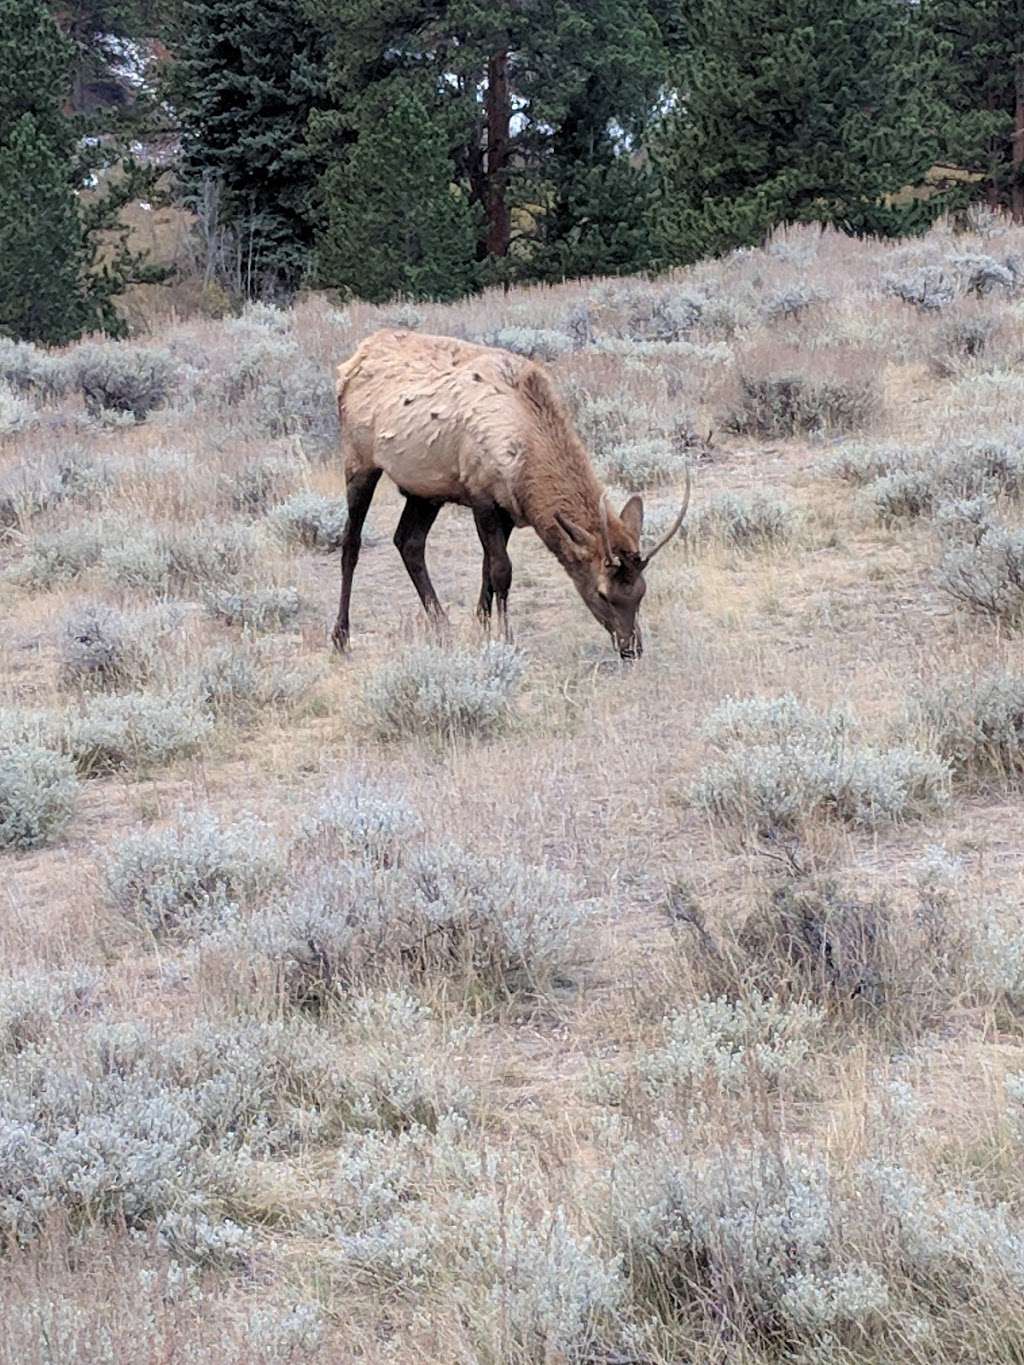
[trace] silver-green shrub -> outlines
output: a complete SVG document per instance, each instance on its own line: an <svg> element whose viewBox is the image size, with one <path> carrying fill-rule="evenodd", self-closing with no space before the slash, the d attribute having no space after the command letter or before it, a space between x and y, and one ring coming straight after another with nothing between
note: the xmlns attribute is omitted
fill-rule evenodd
<svg viewBox="0 0 1024 1365"><path fill-rule="evenodd" d="M0 380L0 440L18 435L36 425L40 419L38 411L30 400L10 385Z"/></svg>
<svg viewBox="0 0 1024 1365"><path fill-rule="evenodd" d="M686 468L686 457L675 449L669 440L662 438L649 438L612 446L601 462L601 472L607 480L631 491L640 491L653 486L681 479Z"/></svg>
<svg viewBox="0 0 1024 1365"><path fill-rule="evenodd" d="M298 1003L318 1003L362 980L379 978L398 968L414 977L437 973L450 976L491 999L540 993L568 980L586 958L586 932L595 909L566 878L550 870L509 859L485 859L451 846L413 848L395 865L378 844L369 848L370 859L327 861L306 874L301 888L271 904L255 917L247 933L256 950L276 964L287 994Z"/></svg>
<svg viewBox="0 0 1024 1365"><path fill-rule="evenodd" d="M518 326L510 326L491 330L471 338L484 345L497 347L530 358L550 362L574 349L572 340L562 332L558 331Z"/></svg>
<svg viewBox="0 0 1024 1365"><path fill-rule="evenodd" d="M165 529L149 527L127 534L117 541L106 544L102 551L102 566L108 578L117 586L162 594L193 589L198 585L222 586L224 582L255 570L265 549L265 541L258 528L246 523L201 522L191 528Z"/></svg>
<svg viewBox="0 0 1024 1365"><path fill-rule="evenodd" d="M96 973L83 967L64 971L42 969L6 975L0 979L0 1056L45 1044L60 1023L69 1018L86 1014L95 1004L99 983Z"/></svg>
<svg viewBox="0 0 1024 1365"><path fill-rule="evenodd" d="M937 581L939 589L960 605L1008 626L1015 627L1024 622L1024 531L992 526L985 530L975 544L949 550L939 567Z"/></svg>
<svg viewBox="0 0 1024 1365"><path fill-rule="evenodd" d="M24 587L39 591L47 591L75 579L100 562L104 547L102 536L94 530L85 527L34 535L27 543L25 556L10 569L12 579Z"/></svg>
<svg viewBox="0 0 1024 1365"><path fill-rule="evenodd" d="M910 448L888 444L858 444L843 445L837 455L828 461L825 467L836 477L855 486L863 486L885 477L905 471L917 459L917 452Z"/></svg>
<svg viewBox="0 0 1024 1365"><path fill-rule="evenodd" d="M738 373L739 399L729 415L729 424L734 430L771 439L806 434L854 431L869 425L878 415L881 405L881 394L875 376L869 373L844 375L838 370L825 374L790 372L764 374L741 367Z"/></svg>
<svg viewBox="0 0 1024 1365"><path fill-rule="evenodd" d="M948 807L949 767L938 757L909 748L898 747L882 750L869 747L825 750L803 739L791 744L733 748L720 762L709 766L689 790L692 801L716 819L762 830L793 830L815 817L834 818L848 824L869 828L935 814Z"/></svg>
<svg viewBox="0 0 1024 1365"><path fill-rule="evenodd" d="M95 415L105 411L131 414L136 421L143 421L150 412L167 401L175 382L175 364L170 352L162 349L137 347L127 343L107 342L81 344L68 358L69 370L82 393L89 411Z"/></svg>
<svg viewBox="0 0 1024 1365"><path fill-rule="evenodd" d="M211 589L203 600L208 614L230 625L237 625L255 634L285 629L297 620L301 607L301 600L295 587L270 587L247 590Z"/></svg>
<svg viewBox="0 0 1024 1365"><path fill-rule="evenodd" d="M100 694L90 698L81 711L65 718L63 746L80 772L89 776L156 766L198 753L211 732L211 721L191 694L181 692L161 696L147 693Z"/></svg>
<svg viewBox="0 0 1024 1365"><path fill-rule="evenodd" d="M937 489L935 480L926 471L904 470L880 477L866 486L865 495L877 520L883 525L891 526L906 520L914 520L930 514L934 508Z"/></svg>
<svg viewBox="0 0 1024 1365"><path fill-rule="evenodd" d="M696 520L693 532L698 536L713 537L737 548L755 550L788 544L795 537L799 523L798 516L791 506L774 495L757 491L748 495L721 493L709 498Z"/></svg>
<svg viewBox="0 0 1024 1365"><path fill-rule="evenodd" d="M985 676L945 680L926 690L908 709L908 723L911 730L923 730L934 750L947 761L955 777L966 780L992 778L1015 782L1024 776L1024 674L996 671Z"/></svg>
<svg viewBox="0 0 1024 1365"><path fill-rule="evenodd" d="M739 1332L793 1351L800 1344L858 1342L879 1326L890 1305L886 1280L847 1245L844 1200L835 1193L824 1163L789 1150L757 1148L713 1152L704 1160L686 1159L637 1172L625 1170L612 1186L613 1225L634 1295L653 1312L677 1321L692 1323L696 1332L714 1331L715 1318L724 1316Z"/></svg>
<svg viewBox="0 0 1024 1365"><path fill-rule="evenodd" d="M726 749L735 744L758 744L783 743L798 739L830 745L843 735L850 725L848 717L842 711L818 712L803 703L790 692L774 697L728 697L716 706L702 727L702 736L717 748Z"/></svg>
<svg viewBox="0 0 1024 1365"><path fill-rule="evenodd" d="M174 632L180 623L180 616L169 608L126 614L100 601L79 603L64 619L60 631L59 656L59 680L62 687L105 690L142 685L152 676L159 651L161 637Z"/></svg>
<svg viewBox="0 0 1024 1365"><path fill-rule="evenodd" d="M363 781L353 780L329 789L302 823L301 838L303 847L316 853L321 860L354 857L381 866L396 862L422 832L422 822L417 812L403 799Z"/></svg>
<svg viewBox="0 0 1024 1365"><path fill-rule="evenodd" d="M23 394L33 394L45 401L58 397L67 389L66 365L62 357L52 356L29 342L15 341L5 336L0 336L0 382Z"/></svg>
<svg viewBox="0 0 1024 1365"><path fill-rule="evenodd" d="M370 733L384 742L424 736L447 739L466 737L490 738L509 725L524 665L522 656L508 644L494 643L479 651L422 646L407 650L400 659L383 665L366 679L361 694L362 713Z"/></svg>
<svg viewBox="0 0 1024 1365"><path fill-rule="evenodd" d="M266 827L250 818L226 825L208 811L182 817L169 829L140 832L125 838L102 866L107 901L131 922L158 935L213 926L227 918L238 903L258 896L278 885L282 875L282 855L276 840Z"/></svg>
<svg viewBox="0 0 1024 1365"><path fill-rule="evenodd" d="M79 786L72 763L64 756L30 737L17 737L0 732L0 851L23 851L39 847L52 841L62 833L71 819L78 798Z"/></svg>
<svg viewBox="0 0 1024 1365"><path fill-rule="evenodd" d="M308 692L314 675L307 665L284 662L265 647L265 642L246 641L219 646L208 652L202 660L193 685L194 694L200 704L218 718L243 723L253 721L264 709L292 707Z"/></svg>
<svg viewBox="0 0 1024 1365"><path fill-rule="evenodd" d="M801 1003L785 1004L754 991L737 1001L703 998L672 1015L666 1023L660 1044L643 1051L633 1063L634 1083L647 1099L660 1102L670 1093L692 1104L709 1084L727 1094L739 1094L754 1086L773 1087L798 1083L823 1020L819 1010Z"/></svg>
<svg viewBox="0 0 1024 1365"><path fill-rule="evenodd" d="M817 716L789 695L775 699L727 700L708 720L708 735L722 755L690 786L690 799L714 818L763 831L793 831L807 820L822 816L869 828L939 812L948 804L949 768L940 757L903 746L882 750L847 741L845 720L841 715Z"/></svg>
<svg viewBox="0 0 1024 1365"><path fill-rule="evenodd" d="M285 541L313 549L332 551L340 548L348 518L346 501L341 498L331 498L308 489L299 491L270 510L268 517L270 523Z"/></svg>

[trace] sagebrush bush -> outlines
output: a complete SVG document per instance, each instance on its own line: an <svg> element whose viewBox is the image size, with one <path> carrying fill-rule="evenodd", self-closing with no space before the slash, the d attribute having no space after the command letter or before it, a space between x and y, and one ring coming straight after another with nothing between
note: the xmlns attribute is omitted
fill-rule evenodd
<svg viewBox="0 0 1024 1365"><path fill-rule="evenodd" d="M736 744L761 744L784 743L798 739L830 745L837 741L851 727L848 717L841 711L821 713L807 706L792 694L788 693L775 697L728 697L717 705L702 726L703 737L717 748L725 750Z"/></svg>
<svg viewBox="0 0 1024 1365"><path fill-rule="evenodd" d="M773 438L852 431L866 427L877 418L881 407L881 395L875 371L855 359L844 365L841 358L826 364L820 358L810 363L805 355L795 357L790 368L782 371L770 353L766 356L740 361L737 374L738 398L728 418L730 427L739 432ZM818 367L808 370L807 365L816 363Z"/></svg>
<svg viewBox="0 0 1024 1365"><path fill-rule="evenodd" d="M484 345L496 347L533 359L551 362L574 348L571 338L558 331L518 326L510 326L495 329L476 335L470 339Z"/></svg>
<svg viewBox="0 0 1024 1365"><path fill-rule="evenodd" d="M955 777L969 781L990 778L1006 781L1017 781L1024 777L1024 674L1001 671L977 678L948 679L926 689L908 708L908 727L925 734L931 747L948 763Z"/></svg>
<svg viewBox="0 0 1024 1365"><path fill-rule="evenodd" d="M204 604L209 614L229 625L237 625L252 633L260 633L284 629L292 625L299 617L301 601L296 587L270 587L241 591L211 589L204 598Z"/></svg>
<svg viewBox="0 0 1024 1365"><path fill-rule="evenodd" d="M300 359L263 374L239 409L239 421L257 436L274 438L297 437L309 440L324 450L336 450L338 435L337 403L333 382L327 373L311 361Z"/></svg>
<svg viewBox="0 0 1024 1365"><path fill-rule="evenodd" d="M671 342L680 340L700 324L707 301L703 296L676 290L662 292L635 290L627 296L623 331L629 339L637 341Z"/></svg>
<svg viewBox="0 0 1024 1365"><path fill-rule="evenodd" d="M195 754L201 749L211 732L211 721L192 694L181 692L162 696L148 693L100 694L89 699L80 712L66 717L63 744L78 770L86 776L97 776L119 771L145 769Z"/></svg>
<svg viewBox="0 0 1024 1365"><path fill-rule="evenodd" d="M277 966L285 993L296 1003L317 1005L367 979L385 976L397 967L415 977L436 974L449 976L487 1000L546 992L576 971L585 956L585 931L594 909L565 878L543 867L476 857L452 846L414 848L395 864L396 851L370 839L369 859L328 861L308 871L300 891L271 905L255 918L248 932L250 944Z"/></svg>
<svg viewBox="0 0 1024 1365"><path fill-rule="evenodd" d="M0 336L0 382L22 394L33 394L45 401L60 396L66 389L68 380L67 369L63 358L50 355L29 342L13 340L5 336Z"/></svg>
<svg viewBox="0 0 1024 1365"><path fill-rule="evenodd" d="M307 666L282 661L259 642L248 641L241 644L230 644L217 647L207 653L202 660L195 681L194 692L200 703L215 716L241 722L252 721L266 708L284 708L295 704L308 692L314 675Z"/></svg>
<svg viewBox="0 0 1024 1365"><path fill-rule="evenodd" d="M73 580L99 563L104 549L103 539L98 532L84 527L33 536L28 542L24 557L12 567L11 576L18 583L32 590L47 591Z"/></svg>
<svg viewBox="0 0 1024 1365"><path fill-rule="evenodd" d="M985 529L974 544L949 550L939 567L937 581L939 589L960 605L1008 626L1015 627L1024 622L1024 532L999 526L991 526Z"/></svg>
<svg viewBox="0 0 1024 1365"><path fill-rule="evenodd" d="M354 1113L356 1094L324 1040L302 1024L249 1024L219 1029L200 1019L188 1035L160 1039L142 1025L92 1025L70 1051L65 1045L26 1049L11 1060L0 1093L0 1236L29 1242L54 1213L62 1213L73 1231L103 1221L141 1229L180 1209L215 1213L219 1192L229 1192L241 1153L257 1156L286 1153L308 1143L335 1139Z"/></svg>
<svg viewBox="0 0 1024 1365"><path fill-rule="evenodd" d="M87 1014L95 1004L99 983L96 973L84 968L75 968L67 971L37 970L0 977L0 1056L27 1048L44 1045L62 1021Z"/></svg>
<svg viewBox="0 0 1024 1365"><path fill-rule="evenodd" d="M818 717L790 696L773 699L728 700L710 717L706 731L721 755L689 789L690 799L712 817L765 832L792 831L814 817L835 818L849 824L873 828L886 823L925 816L944 809L948 802L949 769L939 757L904 746L882 750L846 741L846 720L839 715Z"/></svg>
<svg viewBox="0 0 1024 1365"><path fill-rule="evenodd" d="M271 524L285 540L312 549L332 551L340 548L348 518L346 501L341 498L331 498L310 490L301 490L271 509L268 515ZM372 537L364 535L364 543L372 543Z"/></svg>
<svg viewBox="0 0 1024 1365"><path fill-rule="evenodd" d="M418 814L405 800L364 781L353 781L329 789L301 824L301 840L307 849L313 849L321 859L358 857L383 867L394 862L422 831L422 823Z"/></svg>
<svg viewBox="0 0 1024 1365"><path fill-rule="evenodd" d="M131 414L136 421L143 421L150 412L167 401L175 382L175 363L170 353L162 349L137 347L127 342L84 343L69 356L68 363L74 381L80 389L90 412L97 414L106 411Z"/></svg>
<svg viewBox="0 0 1024 1365"><path fill-rule="evenodd" d="M687 462L685 454L675 449L669 440L660 437L614 445L601 460L601 472L607 480L631 491L637 491L680 479L684 474Z"/></svg>
<svg viewBox="0 0 1024 1365"><path fill-rule="evenodd" d="M17 739L0 732L0 851L20 851L36 848L52 841L65 829L74 811L79 789L73 766L65 756L30 738Z"/></svg>
<svg viewBox="0 0 1024 1365"><path fill-rule="evenodd" d="M244 523L200 522L193 527L170 530L150 527L124 535L119 541L106 544L102 551L102 566L107 577L117 586L161 594L192 589L206 584L218 589L224 582L255 570L266 547L264 538L257 527Z"/></svg>
<svg viewBox="0 0 1024 1365"><path fill-rule="evenodd" d="M621 1171L612 1185L612 1227L633 1292L649 1312L685 1326L700 1339L717 1341L723 1316L743 1337L796 1354L797 1348L817 1342L824 1347L860 1342L881 1325L890 1303L885 1277L858 1256L848 1241L845 1201L834 1193L827 1168L818 1158L758 1146L751 1150L717 1150L702 1161L659 1162L646 1172Z"/></svg>
<svg viewBox="0 0 1024 1365"><path fill-rule="evenodd" d="M650 431L651 413L628 394L617 395L578 393L574 405L575 422L581 439L599 462L607 458L615 448L641 439Z"/></svg>
<svg viewBox="0 0 1024 1365"><path fill-rule="evenodd" d="M471 736L489 738L510 724L512 709L524 667L522 656L512 647L498 642L478 652L424 645L407 651L399 660L384 665L368 677L361 694L362 715L371 733L380 740L391 741L424 736L448 739Z"/></svg>
<svg viewBox="0 0 1024 1365"><path fill-rule="evenodd" d="M876 519L883 525L894 525L903 520L914 520L930 514L934 508L937 489L935 481L926 471L907 470L892 473L876 479L866 486L865 493Z"/></svg>
<svg viewBox="0 0 1024 1365"><path fill-rule="evenodd" d="M139 832L122 840L103 866L104 886L109 903L133 923L157 935L213 926L229 916L238 903L277 886L283 874L282 851L267 827L249 817L226 825L210 812L204 811L181 817L169 829Z"/></svg>
<svg viewBox="0 0 1024 1365"><path fill-rule="evenodd" d="M883 292L915 306L925 312L936 312L952 303L955 296L955 284L943 268L936 266L924 266L910 271L907 275L885 274L882 283Z"/></svg>
<svg viewBox="0 0 1024 1365"><path fill-rule="evenodd" d="M815 305L824 302L823 295L812 289L799 284L774 293L765 300L761 310L764 318L770 322L782 320L792 321L800 318Z"/></svg>
<svg viewBox="0 0 1024 1365"><path fill-rule="evenodd" d="M795 537L799 524L798 516L790 505L772 494L758 491L748 495L721 493L709 498L694 523L694 534L720 540L739 549L757 550L787 544Z"/></svg>
<svg viewBox="0 0 1024 1365"><path fill-rule="evenodd" d="M170 608L126 614L100 601L79 603L64 619L60 631L59 656L59 681L61 686L85 690L112 690L123 687L139 687L149 680L155 670L162 638L175 633L180 624L180 615Z"/></svg>
<svg viewBox="0 0 1024 1365"><path fill-rule="evenodd" d="M39 415L33 403L7 383L0 381L0 440L20 434L38 423Z"/></svg>
<svg viewBox="0 0 1024 1365"><path fill-rule="evenodd" d="M798 1085L823 1018L818 1010L802 1003L784 1004L753 990L735 1001L703 997L672 1015L664 1025L660 1042L640 1052L633 1060L628 1075L612 1079L611 1097L616 1098L616 1081L625 1100L637 1093L660 1107L671 1098L695 1113L710 1086L724 1094L742 1094L755 1085L759 1089ZM606 1095L609 1078L603 1078Z"/></svg>
<svg viewBox="0 0 1024 1365"><path fill-rule="evenodd" d="M826 467L830 473L844 481L859 487L872 483L876 480L905 471L915 460L916 452L907 447L889 444L865 444L857 443L843 446L838 454L828 461Z"/></svg>
<svg viewBox="0 0 1024 1365"><path fill-rule="evenodd" d="M935 347L929 359L931 369L939 378L951 378L961 376L967 367L984 356L997 331L997 323L991 318L980 315L951 318L938 329Z"/></svg>
<svg viewBox="0 0 1024 1365"><path fill-rule="evenodd" d="M278 458L265 458L246 465L232 474L222 476L222 484L230 505L234 511L251 515L263 514L272 506L283 499L292 481L293 472L286 462Z"/></svg>

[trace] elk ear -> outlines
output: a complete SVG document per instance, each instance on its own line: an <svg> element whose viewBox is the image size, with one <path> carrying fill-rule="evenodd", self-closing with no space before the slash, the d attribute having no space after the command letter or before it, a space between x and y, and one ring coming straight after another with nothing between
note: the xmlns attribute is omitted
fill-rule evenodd
<svg viewBox="0 0 1024 1365"><path fill-rule="evenodd" d="M593 537L560 512L555 512L555 521L564 534L577 549L585 551L591 551L593 543Z"/></svg>
<svg viewBox="0 0 1024 1365"><path fill-rule="evenodd" d="M638 547L643 527L644 510L642 498L635 494L626 502L620 513L620 519L628 532L635 538Z"/></svg>

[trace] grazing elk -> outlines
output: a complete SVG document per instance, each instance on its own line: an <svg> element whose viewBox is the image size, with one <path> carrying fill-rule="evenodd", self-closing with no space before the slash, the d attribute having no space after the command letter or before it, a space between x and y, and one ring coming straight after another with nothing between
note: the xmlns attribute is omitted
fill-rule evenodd
<svg viewBox="0 0 1024 1365"><path fill-rule="evenodd" d="M643 651L637 613L646 589L643 573L653 557L680 530L689 502L689 474L683 506L668 532L646 553L640 548L644 503L633 495L616 516L545 370L534 363L505 351L448 338L398 331L382 331L369 336L338 370L337 389L348 503L348 520L342 543L341 597L332 639L339 650L348 644L350 595L364 521L381 473L387 473L407 499L394 540L427 613L444 616L425 565L425 541L442 504L457 503L471 508L484 552L478 614L487 621L496 598L500 622L507 634L507 604L512 572L506 544L514 527L531 526L567 572L592 614L609 633L623 659L633 659Z"/></svg>

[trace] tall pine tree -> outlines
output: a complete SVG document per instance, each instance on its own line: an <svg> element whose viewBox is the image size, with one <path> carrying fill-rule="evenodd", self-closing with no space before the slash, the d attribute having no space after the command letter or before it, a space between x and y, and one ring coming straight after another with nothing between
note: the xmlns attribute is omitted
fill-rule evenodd
<svg viewBox="0 0 1024 1365"><path fill-rule="evenodd" d="M41 130L34 115L26 112L0 141L0 332L22 339L59 345L75 338L92 320L87 292L83 287L87 258L76 198L70 182L67 162L51 139Z"/></svg>
<svg viewBox="0 0 1024 1365"><path fill-rule="evenodd" d="M326 222L317 253L317 282L377 303L393 297L450 299L470 291L475 283L474 245L476 238L475 216L462 191L452 182L452 167L443 126L432 120L426 105L410 90L402 90L379 108L377 115L361 132L350 156L327 172L323 186Z"/></svg>
<svg viewBox="0 0 1024 1365"><path fill-rule="evenodd" d="M445 0L427 8L410 0L305 0L333 37L332 72L337 115L317 122L319 135L334 151L369 128L379 104L410 88L424 104L433 123L447 130L451 175L480 214L474 256L485 267L484 278L550 278L584 269L621 269L623 260L643 248L642 215L637 212L640 168L628 160L648 121L664 71L662 34L649 6L632 0L594 0L585 6L562 0Z"/></svg>
<svg viewBox="0 0 1024 1365"><path fill-rule="evenodd" d="M940 199L892 198L906 187L919 185L935 161L941 142L941 118L927 43L916 8L893 0L690 0L687 8L689 48L679 68L676 103L664 126L657 149L664 191L656 222L662 259L671 264L761 241L776 224L820 220L852 233L898 234L919 230L940 209Z"/></svg>
<svg viewBox="0 0 1024 1365"><path fill-rule="evenodd" d="M241 254L240 282L249 294L294 289L307 267L313 243L312 195L323 166L312 155L306 136L310 111L327 105L326 80L327 44L322 33L291 0L183 0L178 14L174 61L166 77L166 92L183 130L182 188L185 198L198 202L205 183L218 187L220 221L233 231Z"/></svg>
<svg viewBox="0 0 1024 1365"><path fill-rule="evenodd" d="M972 175L976 191L994 207L1010 207L1017 221L1024 222L1024 12L1020 0L921 0L922 18L943 48L942 97L950 112L947 158L955 167Z"/></svg>

